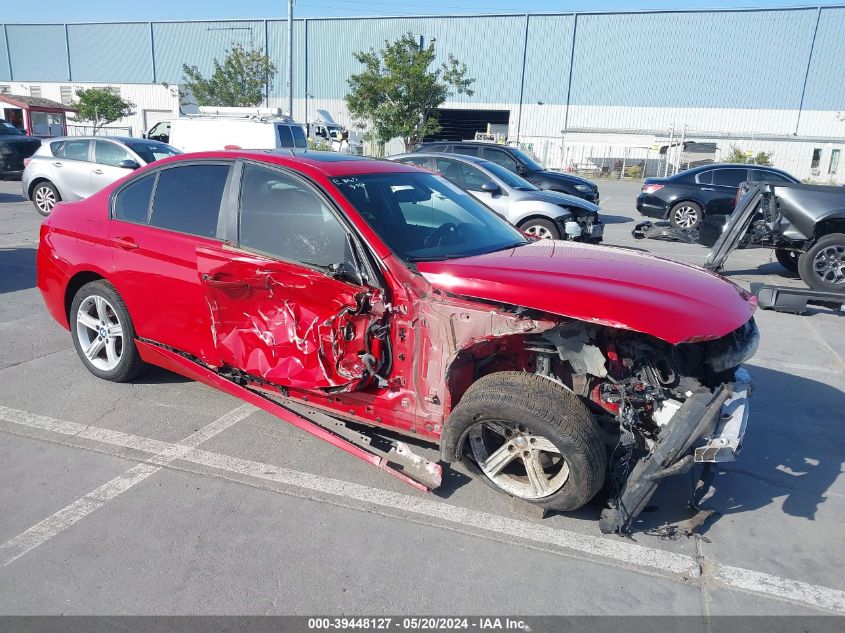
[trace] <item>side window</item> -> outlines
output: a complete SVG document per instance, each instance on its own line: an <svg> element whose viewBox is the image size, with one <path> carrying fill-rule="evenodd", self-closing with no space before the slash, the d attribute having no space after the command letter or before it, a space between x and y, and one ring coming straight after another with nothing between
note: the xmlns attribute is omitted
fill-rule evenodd
<svg viewBox="0 0 845 633"><path fill-rule="evenodd" d="M160 170L156 189L150 224L157 227L207 237L214 237L217 233L218 220L223 193L230 166L217 164L195 164Z"/></svg>
<svg viewBox="0 0 845 633"><path fill-rule="evenodd" d="M750 170L751 176L749 180L755 182L773 182L780 183L791 182L781 175L775 172L764 170L754 170Z"/></svg>
<svg viewBox="0 0 845 633"><path fill-rule="evenodd" d="M282 172L252 164L245 164L240 193L239 235L240 246L262 252L282 259L324 268L343 262L347 257L346 231L316 193L306 185Z"/></svg>
<svg viewBox="0 0 845 633"><path fill-rule="evenodd" d="M713 170L705 170L696 175L696 182L699 184L709 185L713 184Z"/></svg>
<svg viewBox="0 0 845 633"><path fill-rule="evenodd" d="M115 143L97 140L94 146L94 161L99 164L110 166L118 167L120 162L124 160L133 160L131 156L126 149Z"/></svg>
<svg viewBox="0 0 845 633"><path fill-rule="evenodd" d="M517 162L504 151L496 148L482 147L482 156L486 159L499 165L512 172L517 173Z"/></svg>
<svg viewBox="0 0 845 633"><path fill-rule="evenodd" d="M421 149L424 151L431 152L448 152L448 146L444 144L436 144L434 145L429 145Z"/></svg>
<svg viewBox="0 0 845 633"><path fill-rule="evenodd" d="M290 127L283 125L278 125L276 126L279 139L279 147L286 148L294 148L294 143L293 138Z"/></svg>
<svg viewBox="0 0 845 633"><path fill-rule="evenodd" d="M455 145L453 152L458 154L474 156L478 156L480 148L479 146L471 145Z"/></svg>
<svg viewBox="0 0 845 633"><path fill-rule="evenodd" d="M730 168L728 169L718 169L714 170L714 175L713 184L734 187L739 187L740 183L748 179L748 170L740 168Z"/></svg>
<svg viewBox="0 0 845 633"><path fill-rule="evenodd" d="M123 188L115 197L114 210L114 218L122 220L139 223L146 223L149 209L149 205L155 182L156 174L151 174L131 183Z"/></svg>
<svg viewBox="0 0 845 633"><path fill-rule="evenodd" d="M464 163L452 160L436 159L436 171L455 184L465 189L472 191L481 191L481 186L492 179L479 170Z"/></svg>
<svg viewBox="0 0 845 633"><path fill-rule="evenodd" d="M88 161L89 145L89 140L66 140L62 149L61 157L69 160Z"/></svg>
<svg viewBox="0 0 845 633"><path fill-rule="evenodd" d="M50 150L53 156L58 157L62 157L63 150L65 143L64 141L58 141L56 142L50 143Z"/></svg>

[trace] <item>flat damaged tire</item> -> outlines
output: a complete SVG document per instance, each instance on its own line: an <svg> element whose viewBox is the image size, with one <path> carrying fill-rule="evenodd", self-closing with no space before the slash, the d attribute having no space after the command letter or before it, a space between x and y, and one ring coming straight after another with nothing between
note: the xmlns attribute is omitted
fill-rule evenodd
<svg viewBox="0 0 845 633"><path fill-rule="evenodd" d="M72 301L69 317L69 322L74 346L85 367L97 377L114 382L124 382L138 376L147 368L135 344L135 330L125 304L113 286L104 280L98 280L86 284L78 290Z"/></svg>
<svg viewBox="0 0 845 633"><path fill-rule="evenodd" d="M481 378L469 388L448 419L441 440L441 451L445 461L462 460L487 483L500 492L549 510L573 511L587 504L603 486L607 470L607 455L603 435L597 423L577 396L560 384L539 375L516 372L498 372Z"/></svg>

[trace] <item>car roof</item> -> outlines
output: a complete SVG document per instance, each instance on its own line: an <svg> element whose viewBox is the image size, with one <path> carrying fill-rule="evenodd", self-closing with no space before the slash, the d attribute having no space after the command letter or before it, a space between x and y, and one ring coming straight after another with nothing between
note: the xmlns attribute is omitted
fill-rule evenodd
<svg viewBox="0 0 845 633"><path fill-rule="evenodd" d="M491 141L461 140L443 140L441 141L427 141L422 143L421 146L436 144L469 144L507 149L513 147L504 144Z"/></svg>
<svg viewBox="0 0 845 633"><path fill-rule="evenodd" d="M160 144L162 143L159 141L135 137L113 136L58 136L43 140L50 142L73 140L109 140L123 143Z"/></svg>
<svg viewBox="0 0 845 633"><path fill-rule="evenodd" d="M440 152L428 152L420 151L418 152L408 153L391 156L389 159L396 160L403 158L418 158L423 157L440 158L482 165L491 163L492 161L481 157L459 154Z"/></svg>
<svg viewBox="0 0 845 633"><path fill-rule="evenodd" d="M316 172L328 178L381 173L424 172L419 168L388 160L370 158L327 151L305 150L222 150L187 153L159 160L155 164L156 166L202 159L245 159L297 169L305 173Z"/></svg>

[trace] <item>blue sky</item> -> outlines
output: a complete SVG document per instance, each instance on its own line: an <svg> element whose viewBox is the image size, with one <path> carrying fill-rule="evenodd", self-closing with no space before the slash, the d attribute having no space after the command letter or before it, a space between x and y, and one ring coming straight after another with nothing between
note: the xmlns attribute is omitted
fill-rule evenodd
<svg viewBox="0 0 845 633"><path fill-rule="evenodd" d="M519 2L507 0L296 0L295 17L374 15L450 14L582 11L602 11L648 9L697 9L743 7L809 6L845 4L845 0L820 0L816 2L802 2L798 0L654 0L523 0ZM83 2L71 2L67 0L42 0L36 3L38 10L34 13L32 4L19 1L5 2L0 14L0 22L58 22L232 18L279 17L286 16L287 0L151 0L142 0L133 3L110 0L87 0Z"/></svg>

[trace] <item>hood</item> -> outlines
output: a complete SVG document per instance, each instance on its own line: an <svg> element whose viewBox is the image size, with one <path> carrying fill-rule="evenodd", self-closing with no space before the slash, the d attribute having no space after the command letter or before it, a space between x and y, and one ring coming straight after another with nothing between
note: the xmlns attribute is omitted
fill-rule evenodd
<svg viewBox="0 0 845 633"><path fill-rule="evenodd" d="M546 179L575 184L583 184L588 185L593 188L595 188L595 184L591 181L582 177L566 173L543 169L545 170L532 171L531 174L535 176L541 176Z"/></svg>
<svg viewBox="0 0 845 633"><path fill-rule="evenodd" d="M579 320L645 333L672 344L719 338L742 326L753 315L757 301L748 293L720 276L697 267L668 260L642 252L570 242L542 240L515 248L483 255L439 262L419 262L418 268L425 278L437 288L454 294L521 306Z"/></svg>
<svg viewBox="0 0 845 633"><path fill-rule="evenodd" d="M519 192L529 194L532 200L545 202L556 205L564 205L581 209L594 213L599 213L600 207L581 198L563 193L546 190L539 190L527 192Z"/></svg>

